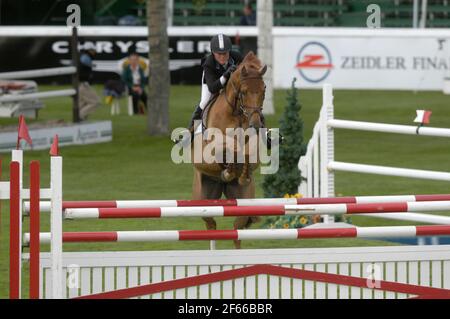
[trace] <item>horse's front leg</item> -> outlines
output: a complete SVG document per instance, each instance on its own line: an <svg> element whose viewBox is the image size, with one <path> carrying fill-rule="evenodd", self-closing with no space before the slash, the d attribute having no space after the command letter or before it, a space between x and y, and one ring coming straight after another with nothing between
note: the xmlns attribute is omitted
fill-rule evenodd
<svg viewBox="0 0 450 319"><path fill-rule="evenodd" d="M250 165L248 161L248 156L246 156L246 160L243 166L242 172L238 180L239 185L244 186L246 186L250 184L251 180L250 171L249 167Z"/></svg>
<svg viewBox="0 0 450 319"><path fill-rule="evenodd" d="M225 169L221 172L221 180L224 182L230 182L234 179L236 178L236 173L235 164L231 163L229 164L227 164Z"/></svg>
<svg viewBox="0 0 450 319"><path fill-rule="evenodd" d="M202 217L206 225L206 229L209 230L216 230L217 226L216 225L216 221L211 217Z"/></svg>

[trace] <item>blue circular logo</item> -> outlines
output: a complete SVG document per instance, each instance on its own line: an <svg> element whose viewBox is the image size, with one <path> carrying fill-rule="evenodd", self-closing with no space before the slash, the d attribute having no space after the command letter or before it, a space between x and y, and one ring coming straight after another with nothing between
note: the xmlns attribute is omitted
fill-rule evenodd
<svg viewBox="0 0 450 319"><path fill-rule="evenodd" d="M328 49L322 44L318 42L308 42L301 48L297 56L297 62L296 67L302 77L307 81L313 83L317 83L322 81L327 78L331 71L333 67L331 55Z"/></svg>

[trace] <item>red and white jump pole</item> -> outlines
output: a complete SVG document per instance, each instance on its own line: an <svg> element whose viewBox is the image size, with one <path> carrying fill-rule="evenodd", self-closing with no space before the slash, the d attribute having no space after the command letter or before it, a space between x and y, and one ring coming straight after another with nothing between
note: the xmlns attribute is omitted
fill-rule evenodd
<svg viewBox="0 0 450 319"><path fill-rule="evenodd" d="M435 195L409 195L387 196L357 196L343 197L321 198L271 198L249 199L230 199L208 200L124 200L102 201L64 201L62 205L64 210L71 208L147 208L170 207L186 207L209 206L262 206L285 205L299 205L322 204L357 204L378 203L401 202L414 202L437 201L450 201L450 194L437 194ZM40 206L41 212L50 212L50 202L46 201L41 201ZM25 213L29 211L29 203L25 201L24 208Z"/></svg>
<svg viewBox="0 0 450 319"><path fill-rule="evenodd" d="M450 225L441 225L437 226L402 226L368 227L332 228L316 229L268 229L246 230L193 230L171 231L121 231L99 232L69 232L63 233L63 242L67 243L72 242L144 242L167 241L217 240L273 240L296 239L331 238L363 238L367 239L385 237L408 237L431 236L446 236L450 235ZM40 243L50 243L50 233L40 233ZM29 234L25 233L23 241L26 246L29 241Z"/></svg>
<svg viewBox="0 0 450 319"><path fill-rule="evenodd" d="M66 209L65 214L65 218L74 219L97 218L154 218L177 217L221 217L254 216L281 215L304 215L327 214L359 214L382 213L446 211L450 210L450 201L430 201L428 202L405 202L383 203L353 204L330 204L308 205L289 205L267 206L238 206L170 207L148 208L84 208Z"/></svg>

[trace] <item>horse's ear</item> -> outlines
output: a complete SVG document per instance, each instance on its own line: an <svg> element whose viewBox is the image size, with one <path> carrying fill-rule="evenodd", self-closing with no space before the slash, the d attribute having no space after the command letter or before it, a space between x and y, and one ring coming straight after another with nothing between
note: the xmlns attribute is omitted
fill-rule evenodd
<svg viewBox="0 0 450 319"><path fill-rule="evenodd" d="M258 71L261 76L262 76L266 73L267 69L267 65L265 65L261 67Z"/></svg>
<svg viewBox="0 0 450 319"><path fill-rule="evenodd" d="M255 55L253 52L254 51L249 51L245 56L243 60L244 61L248 61L254 59Z"/></svg>
<svg viewBox="0 0 450 319"><path fill-rule="evenodd" d="M241 78L244 77L245 77L249 74L248 73L245 66L243 66L241 70Z"/></svg>

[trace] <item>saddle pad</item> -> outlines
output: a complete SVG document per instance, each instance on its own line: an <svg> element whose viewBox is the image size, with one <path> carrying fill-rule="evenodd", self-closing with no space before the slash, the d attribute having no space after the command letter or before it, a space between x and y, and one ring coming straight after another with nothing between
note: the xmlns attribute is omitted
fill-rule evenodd
<svg viewBox="0 0 450 319"><path fill-rule="evenodd" d="M205 130L207 127L207 120L209 112L212 106L215 102L220 94L218 93L213 95L208 103L205 108L202 114L202 130ZM197 130L196 131L197 133Z"/></svg>

